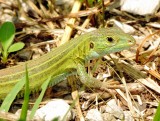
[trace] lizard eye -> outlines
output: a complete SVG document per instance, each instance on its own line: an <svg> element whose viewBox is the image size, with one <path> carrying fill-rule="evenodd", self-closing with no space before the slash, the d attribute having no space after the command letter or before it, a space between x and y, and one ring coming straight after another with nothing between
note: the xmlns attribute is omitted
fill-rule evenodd
<svg viewBox="0 0 160 121"><path fill-rule="evenodd" d="M115 42L113 41L115 40L111 37L107 37L106 40L111 43Z"/></svg>

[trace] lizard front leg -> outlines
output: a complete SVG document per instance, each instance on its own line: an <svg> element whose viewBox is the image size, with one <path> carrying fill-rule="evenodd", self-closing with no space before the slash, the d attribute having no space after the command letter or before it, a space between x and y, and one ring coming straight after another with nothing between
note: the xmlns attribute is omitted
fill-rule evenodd
<svg viewBox="0 0 160 121"><path fill-rule="evenodd" d="M99 80L93 77L91 77L87 74L84 64L78 63L77 66L77 72L79 76L81 82L85 85L89 87L96 88L104 88L102 87L106 88L108 84L104 82L102 82Z"/></svg>

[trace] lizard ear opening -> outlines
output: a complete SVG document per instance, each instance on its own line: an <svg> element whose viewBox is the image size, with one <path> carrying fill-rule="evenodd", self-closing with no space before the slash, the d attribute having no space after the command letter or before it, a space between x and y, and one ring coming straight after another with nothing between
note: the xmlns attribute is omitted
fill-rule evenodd
<svg viewBox="0 0 160 121"><path fill-rule="evenodd" d="M93 49L94 47L94 43L92 41L90 44L90 49Z"/></svg>

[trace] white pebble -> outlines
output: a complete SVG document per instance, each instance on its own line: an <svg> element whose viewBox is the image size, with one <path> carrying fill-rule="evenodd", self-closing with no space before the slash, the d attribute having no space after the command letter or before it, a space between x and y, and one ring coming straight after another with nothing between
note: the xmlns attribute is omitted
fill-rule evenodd
<svg viewBox="0 0 160 121"><path fill-rule="evenodd" d="M60 99L56 100L55 100L48 103L44 106L36 111L35 117L36 116L37 118L37 116L44 120L45 121L51 121L56 118L59 118L57 119L62 120L64 117L66 115L65 120L65 121L69 121L71 118L71 116L70 105L69 105L64 101ZM67 116L66 114L67 113Z"/></svg>
<svg viewBox="0 0 160 121"><path fill-rule="evenodd" d="M96 109L93 109L89 110L85 118L86 120L87 121L103 121L102 114Z"/></svg>

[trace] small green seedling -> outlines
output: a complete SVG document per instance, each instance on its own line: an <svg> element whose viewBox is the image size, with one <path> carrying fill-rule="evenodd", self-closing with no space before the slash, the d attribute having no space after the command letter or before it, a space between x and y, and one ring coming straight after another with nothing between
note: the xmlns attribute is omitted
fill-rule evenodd
<svg viewBox="0 0 160 121"><path fill-rule="evenodd" d="M1 60L2 58L2 63L6 63L7 61L7 60L9 53L17 51L23 48L24 47L24 43L22 42L13 43L15 35L15 28L13 23L11 22L6 22L2 24L0 28L0 43L1 47L0 48L0 52L2 55Z"/></svg>

